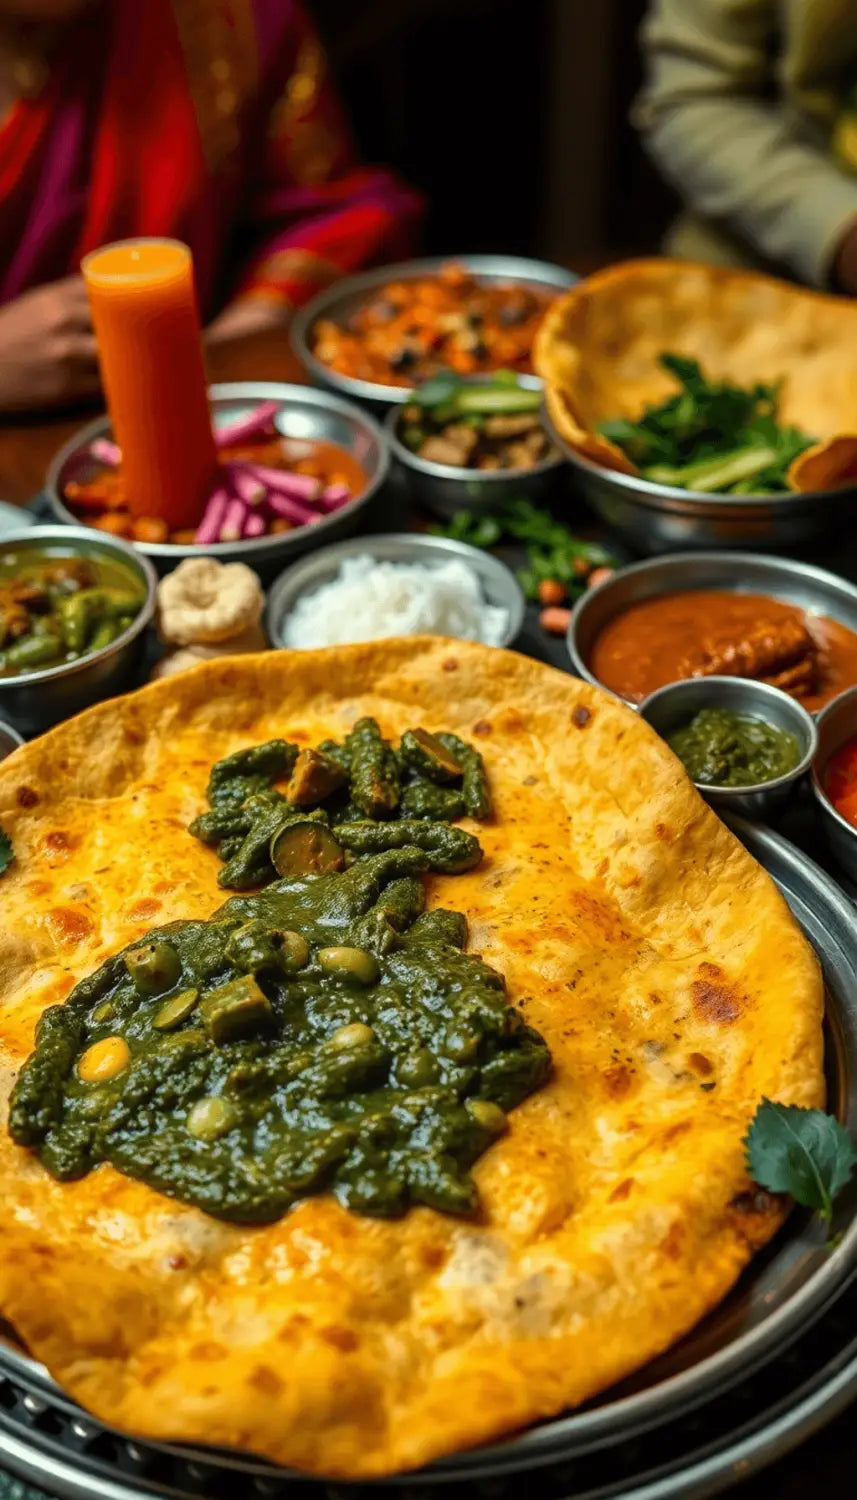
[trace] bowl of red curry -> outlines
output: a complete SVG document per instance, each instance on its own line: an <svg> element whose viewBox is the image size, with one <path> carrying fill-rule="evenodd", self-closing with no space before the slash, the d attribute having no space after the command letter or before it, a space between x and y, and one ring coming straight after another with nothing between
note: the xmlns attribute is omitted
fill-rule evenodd
<svg viewBox="0 0 857 1500"><path fill-rule="evenodd" d="M834 857L851 878L857 880L857 685L840 694L825 706L817 718L818 746L813 762L811 779L821 826Z"/></svg>
<svg viewBox="0 0 857 1500"><path fill-rule="evenodd" d="M635 707L658 688L689 678L720 675L766 682L790 694L811 713L817 713L847 688L857 685L857 586L824 570L795 560L738 552L675 553L625 567L581 599L573 611L566 641L575 672Z"/></svg>

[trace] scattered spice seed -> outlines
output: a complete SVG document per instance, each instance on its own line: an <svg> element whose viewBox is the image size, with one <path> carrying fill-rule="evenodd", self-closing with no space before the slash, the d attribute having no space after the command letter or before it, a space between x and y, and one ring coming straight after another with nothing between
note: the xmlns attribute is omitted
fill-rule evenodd
<svg viewBox="0 0 857 1500"><path fill-rule="evenodd" d="M566 598L566 588L558 579L545 579L540 582L537 590L538 602L545 606L551 606L562 605Z"/></svg>
<svg viewBox="0 0 857 1500"><path fill-rule="evenodd" d="M548 633L559 636L564 635L568 628L572 613L570 609L556 606L543 608L540 614L539 621L542 628Z"/></svg>
<svg viewBox="0 0 857 1500"><path fill-rule="evenodd" d="M591 572L587 580L587 588L591 589L596 587L614 575L615 569L608 566L603 566L595 569Z"/></svg>

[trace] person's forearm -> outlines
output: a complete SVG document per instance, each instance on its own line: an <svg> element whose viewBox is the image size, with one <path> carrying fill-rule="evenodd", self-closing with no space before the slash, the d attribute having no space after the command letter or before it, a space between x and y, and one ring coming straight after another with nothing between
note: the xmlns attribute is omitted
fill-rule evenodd
<svg viewBox="0 0 857 1500"><path fill-rule="evenodd" d="M784 115L776 106L723 96L693 99L651 111L647 138L653 157L690 206L703 215L726 223L771 261L788 265L811 284L824 285L831 280L840 243L857 212L857 181L839 170L820 150L794 136Z"/></svg>
<svg viewBox="0 0 857 1500"><path fill-rule="evenodd" d="M211 347L219 347L265 330L287 327L294 309L284 300L257 296L238 297L227 305L208 326L205 331L205 342Z"/></svg>
<svg viewBox="0 0 857 1500"><path fill-rule="evenodd" d="M788 45L787 23L779 0L652 0L641 34L647 74L646 90L637 108L638 121L654 159L691 209L730 228L762 257L788 267L809 282L821 286L830 280L844 233L857 212L857 180L839 169L827 154L825 142L790 114L786 105L770 99L778 49Z"/></svg>

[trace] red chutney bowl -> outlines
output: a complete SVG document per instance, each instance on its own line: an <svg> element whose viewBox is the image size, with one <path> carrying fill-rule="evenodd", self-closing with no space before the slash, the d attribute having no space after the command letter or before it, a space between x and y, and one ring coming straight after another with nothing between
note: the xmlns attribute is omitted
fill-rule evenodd
<svg viewBox="0 0 857 1500"><path fill-rule="evenodd" d="M816 722L819 744L812 766L812 785L822 828L832 853L845 872L857 881L857 685L836 696L818 715Z"/></svg>

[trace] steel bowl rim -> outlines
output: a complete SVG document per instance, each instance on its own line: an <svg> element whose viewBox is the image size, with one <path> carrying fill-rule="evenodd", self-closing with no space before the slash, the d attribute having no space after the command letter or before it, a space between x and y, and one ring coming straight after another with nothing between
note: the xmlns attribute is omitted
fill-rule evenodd
<svg viewBox="0 0 857 1500"><path fill-rule="evenodd" d="M280 639L281 627L294 605L309 589L301 587L291 605L285 612L280 608L280 596L287 591L286 586L300 570L310 573L319 568L324 560L366 554L371 556L377 544L405 544L414 550L416 562L420 553L445 553L469 564L481 583L480 567L502 579L509 592L509 603L504 605L510 618L503 644L491 649L508 649L522 629L526 611L525 597L514 572L503 562L489 553L456 539L406 532L385 532L344 539L298 559L287 565L271 584L268 590L265 614L266 629L274 650L300 649L284 646ZM309 587L321 587L324 580L311 580ZM475 558L479 566L472 567Z"/></svg>
<svg viewBox="0 0 857 1500"><path fill-rule="evenodd" d="M15 749L21 748L26 743L24 738L20 733L15 726L11 724L8 720L0 719L0 736L5 736L13 743L13 749L8 752L4 759L13 753Z"/></svg>
<svg viewBox="0 0 857 1500"><path fill-rule="evenodd" d="M284 404L300 401L312 406L333 411L358 423L376 442L378 453L377 469L364 490L340 510L322 516L308 527L296 528L296 533L324 534L346 511L365 506L377 493L388 477L391 460L390 446L386 433L378 421L353 402L338 394L293 382L243 381L214 383L208 386L209 401L262 401L277 399ZM292 532L204 545L164 543L129 542L136 551L148 556L175 563L190 557L209 555L217 558L240 551L242 557L264 559L273 544L286 542ZM103 415L82 426L55 454L47 471L45 487L55 514L65 524L81 527L98 535L111 535L86 526L67 508L61 496L59 478L65 464L95 439L112 431L109 416Z"/></svg>
<svg viewBox="0 0 857 1500"><path fill-rule="evenodd" d="M25 541L94 544L117 552L125 562L137 567L142 574L146 590L145 600L139 612L121 635L100 650L86 654L72 661L0 679L0 697L6 687L10 690L73 677L97 662L107 661L120 652L149 626L155 613L158 578L151 561L132 544L121 539L85 526L48 523L29 527L0 536L0 553L7 544L15 545Z"/></svg>
<svg viewBox="0 0 857 1500"><path fill-rule="evenodd" d="M819 742L812 762L810 779L813 793L822 812L833 820L836 826L844 830L857 847L857 829L845 819L835 806L822 785L820 773L821 768L819 763L821 748ZM851 698L857 706L857 683L845 689L834 698L829 701L819 713L817 721L817 736L820 742L820 736L825 724L825 717L832 717L832 711L846 700ZM857 737L857 725L851 735L846 735L825 757L825 767L834 752L845 743L846 739Z"/></svg>
<svg viewBox="0 0 857 1500"><path fill-rule="evenodd" d="M510 281L552 287L558 296L575 284L578 279L576 274L550 262L528 257L486 253L460 255L448 254L400 261L340 279L318 293L299 310L292 322L290 336L292 350L315 380L334 385L345 394L359 400L380 402L385 405L405 403L414 387L390 386L341 374L317 358L310 347L309 336L314 323L325 314L327 308L341 298L370 292L390 280L412 280L439 270L446 265L455 264L486 280Z"/></svg>
<svg viewBox="0 0 857 1500"><path fill-rule="evenodd" d="M626 491L640 506L657 511L685 511L689 514L697 514L707 506L715 513L738 515L742 509L788 511L815 506L842 496L845 491L857 492L857 482L853 481L833 489L732 495L704 492L665 485L646 479L639 473L631 474L602 465L580 453L562 436L547 412L546 423L551 434L569 462L587 475L615 486L617 490Z"/></svg>
<svg viewBox="0 0 857 1500"><path fill-rule="evenodd" d="M857 613L857 585L824 568L795 559L784 558L777 555L736 550L699 549L663 553L617 568L613 574L595 587L587 590L573 606L566 634L566 646L575 674L630 707L637 708L637 704L606 686L591 670L578 649L577 640L580 620L594 600L616 587L617 581L664 566L680 570L690 565L722 565L735 575L739 575L743 564L782 571L787 575L826 587L833 584L836 589L851 593ZM727 592L740 592L740 585L725 583L717 585ZM664 588L646 597L657 598L673 590ZM693 592L693 585L685 585L683 591Z"/></svg>
<svg viewBox="0 0 857 1500"><path fill-rule="evenodd" d="M810 744L798 763L791 770L769 780L738 787L721 786L693 781L694 787L719 806L727 807L738 799L756 793L782 790L799 780L811 767L818 750L819 736L815 719L798 700L774 685L757 679L736 677L724 673L700 678L679 679L654 690L637 707L640 716L659 733L645 716L645 710L653 701L674 693L681 693L688 684L698 688L703 683L720 689L740 685L741 689L768 701L780 701L802 726Z"/></svg>
<svg viewBox="0 0 857 1500"><path fill-rule="evenodd" d="M408 449L399 436L398 427L405 403L393 405L384 418L384 427L392 454L403 466L428 478L446 480L461 484L524 483L531 479L557 469L566 462L565 454L559 453L554 457L547 457L532 467L491 470L480 470L423 459ZM468 377L468 383L478 384L479 378ZM481 377L483 383L490 383L489 377ZM520 377L532 381L538 377Z"/></svg>

